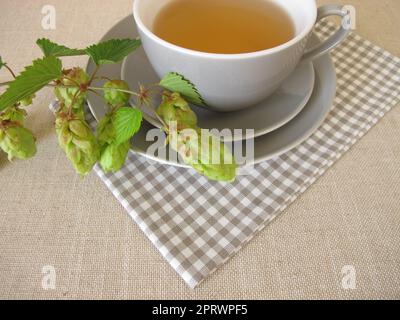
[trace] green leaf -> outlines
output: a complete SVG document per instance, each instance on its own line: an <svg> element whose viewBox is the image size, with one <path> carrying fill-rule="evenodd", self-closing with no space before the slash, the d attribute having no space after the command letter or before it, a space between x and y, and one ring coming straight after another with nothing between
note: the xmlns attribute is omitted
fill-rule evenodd
<svg viewBox="0 0 400 320"><path fill-rule="evenodd" d="M31 96L44 87L53 80L60 78L62 73L62 63L58 58L50 56L42 59L35 60L31 66L26 67L24 71L11 83L5 93L0 96L0 111L13 105L22 100Z"/></svg>
<svg viewBox="0 0 400 320"><path fill-rule="evenodd" d="M0 71L5 64L2 60L1 55L0 58Z"/></svg>
<svg viewBox="0 0 400 320"><path fill-rule="evenodd" d="M141 45L140 39L112 39L89 47L85 50L88 55L92 58L96 65L100 65L117 63L123 60L127 56L135 50Z"/></svg>
<svg viewBox="0 0 400 320"><path fill-rule="evenodd" d="M177 73L172 72L167 74L166 74L160 82L160 85L164 88L173 92L177 92L184 96L188 101L198 105L206 105L203 99L194 85L190 81L186 79L181 75Z"/></svg>
<svg viewBox="0 0 400 320"><path fill-rule="evenodd" d="M45 38L41 38L43 39L38 39L36 43L39 46L46 57L51 56L59 57L70 56L75 56L84 55L87 53L83 50L73 49L68 48L65 46L57 44Z"/></svg>
<svg viewBox="0 0 400 320"><path fill-rule="evenodd" d="M118 144L123 143L132 138L139 130L141 126L142 120L142 115L141 111L135 108L127 107L122 107L115 112L113 120L114 125L115 129L115 142Z"/></svg>

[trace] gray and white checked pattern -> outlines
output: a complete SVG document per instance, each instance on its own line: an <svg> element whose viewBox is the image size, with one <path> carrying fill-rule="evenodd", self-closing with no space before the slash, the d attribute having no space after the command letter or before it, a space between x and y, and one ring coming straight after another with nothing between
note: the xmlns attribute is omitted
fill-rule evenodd
<svg viewBox="0 0 400 320"><path fill-rule="evenodd" d="M256 166L250 175L242 176L233 184L223 184L209 181L190 170L151 163L146 159L131 153L125 167L116 174L105 175L97 165L96 172L163 256L189 286L193 288L230 258L305 191L333 164L392 108L399 102L400 74L400 59L377 47L353 33L345 43L333 52L333 56L336 66L338 78L338 90L332 111L317 132L300 146L279 157ZM316 32L321 39L332 33L335 28L331 23L321 23Z"/></svg>

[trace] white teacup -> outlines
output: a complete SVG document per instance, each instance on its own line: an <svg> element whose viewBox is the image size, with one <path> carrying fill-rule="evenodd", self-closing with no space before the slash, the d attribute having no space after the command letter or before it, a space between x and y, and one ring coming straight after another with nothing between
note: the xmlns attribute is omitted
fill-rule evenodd
<svg viewBox="0 0 400 320"><path fill-rule="evenodd" d="M329 5L317 8L315 0L265 0L275 2L285 9L294 23L296 35L292 40L279 46L269 49L252 53L234 54L212 54L186 49L167 42L155 35L152 31L154 20L161 9L172 0L135 0L133 11L134 16L145 51L153 67L160 78L169 72L176 72L193 82L210 108L214 110L225 112L247 108L259 103L273 93L294 70L300 62L312 60L330 51L346 38L350 30L343 21L341 28L330 38L315 48L305 51L308 40L317 21L327 16L336 15L348 20L347 11L340 5Z"/></svg>

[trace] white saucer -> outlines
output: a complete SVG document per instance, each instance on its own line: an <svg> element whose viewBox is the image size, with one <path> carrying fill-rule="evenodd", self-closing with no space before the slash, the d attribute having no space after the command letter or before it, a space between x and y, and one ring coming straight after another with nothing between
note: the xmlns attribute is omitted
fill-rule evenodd
<svg viewBox="0 0 400 320"><path fill-rule="evenodd" d="M314 69L312 63L300 64L294 72L273 95L261 103L249 109L233 112L221 113L192 105L193 109L197 115L199 120L199 126L206 129L216 129L218 130L229 129L232 133L234 129L241 129L237 135L233 135L232 139L224 139L227 141L231 140L235 141L254 138L258 137L273 131L289 122L302 110L309 100L313 90L315 78ZM138 83L156 83L160 80L153 69L142 47L133 54L127 57L122 65L121 72L121 78L129 83L131 88L138 91ZM158 105L160 101L154 101L153 104ZM154 119L150 119L146 118L154 124ZM255 131L246 132L247 128Z"/></svg>
<svg viewBox="0 0 400 320"><path fill-rule="evenodd" d="M256 164L280 155L299 145L314 133L322 123L331 109L332 104L336 91L336 77L334 65L330 55L326 55L314 61L315 79L314 89L308 102L298 115L288 123L276 130L261 136L254 140L255 155L254 162ZM175 161L170 161L168 155L169 152L165 152L166 156L156 156L147 153L148 148L155 143L152 141L146 141L146 134L155 127L146 122L143 122L142 128L132 141L133 150L142 155L158 162L176 166L187 167ZM133 38L137 36L136 29L133 19L130 15L115 26L103 37L102 41L113 38ZM105 106L103 100L95 94L89 94L89 106L93 114L98 121L105 113ZM108 65L102 68L101 74L110 78L117 79L121 76L121 64L117 65ZM151 73L142 74L140 79L142 83L152 83ZM92 73L95 67L93 63L89 62L87 68L88 73ZM313 35L311 46L319 42L317 37Z"/></svg>

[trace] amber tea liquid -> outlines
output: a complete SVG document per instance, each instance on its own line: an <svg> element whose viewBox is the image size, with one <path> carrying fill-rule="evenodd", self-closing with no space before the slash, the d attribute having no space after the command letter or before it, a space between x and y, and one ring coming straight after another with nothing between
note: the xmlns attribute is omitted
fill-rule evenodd
<svg viewBox="0 0 400 320"><path fill-rule="evenodd" d="M287 12L277 5L267 0L174 0L165 6L156 17L153 27L153 32L159 37L166 41L184 48L210 53L227 54L234 54L254 52L272 48L285 43L294 38L295 32L293 23Z"/></svg>

